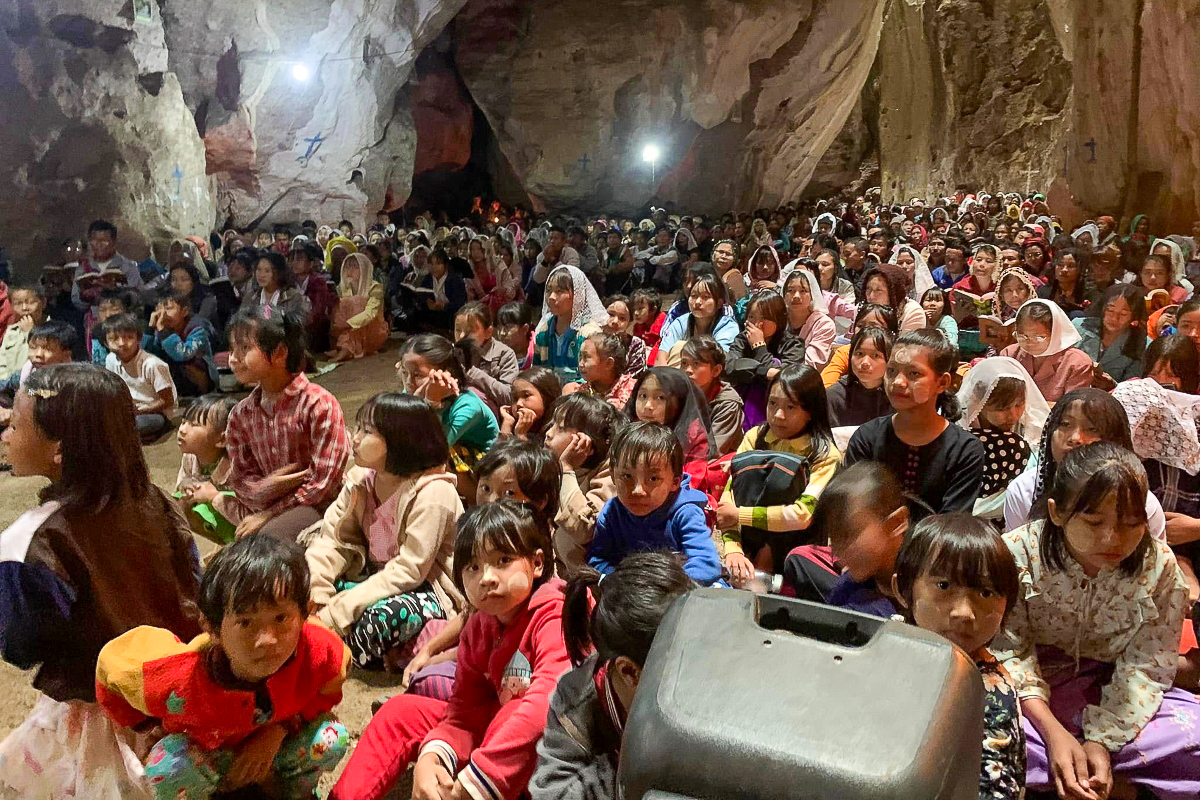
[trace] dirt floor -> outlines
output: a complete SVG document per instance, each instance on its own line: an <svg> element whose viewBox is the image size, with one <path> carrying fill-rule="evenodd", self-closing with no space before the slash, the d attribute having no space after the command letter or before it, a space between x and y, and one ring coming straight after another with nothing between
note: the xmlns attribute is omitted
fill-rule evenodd
<svg viewBox="0 0 1200 800"><path fill-rule="evenodd" d="M348 422L352 427L355 414L363 402L377 392L399 387L394 366L399 343L391 341L382 353L347 364L315 379L338 397ZM345 684L343 701L335 711L356 740L370 718L372 701L381 695L395 693L399 676L355 671ZM20 724L33 705L36 693L30 686L31 675L0 661L0 735L4 735ZM46 482L39 478L15 478L6 472L0 474L0 531L8 527L19 515L37 504L37 492ZM179 452L173 436L144 449L152 478L162 488L172 491L179 464ZM393 794L394 798L408 797L410 789L401 785ZM211 551L212 545L205 540L197 539L203 555Z"/></svg>

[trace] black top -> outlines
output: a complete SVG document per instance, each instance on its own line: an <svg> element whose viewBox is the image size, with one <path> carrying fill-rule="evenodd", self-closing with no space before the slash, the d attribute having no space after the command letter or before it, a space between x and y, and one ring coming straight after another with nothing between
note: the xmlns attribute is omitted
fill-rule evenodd
<svg viewBox="0 0 1200 800"><path fill-rule="evenodd" d="M827 389L827 398L831 427L858 426L884 415L894 413L882 385L874 389L867 389L859 382L847 374L842 376L835 384Z"/></svg>
<svg viewBox="0 0 1200 800"><path fill-rule="evenodd" d="M883 463L890 468L900 481L905 491L918 497L936 513L955 512L971 513L983 485L985 462L985 448L973 434L952 423L933 441L921 447L913 447L901 441L894 431L893 420L891 415L872 420L860 426L849 442L845 456L846 465L871 460Z"/></svg>
<svg viewBox="0 0 1200 800"><path fill-rule="evenodd" d="M756 383L767 384L767 371L773 367L781 369L787 366L804 363L805 351L805 343L803 339L786 332L779 337L775 350L772 350L768 342L759 347L751 348L744 332L739 333L728 349L724 374L725 379L735 386Z"/></svg>
<svg viewBox="0 0 1200 800"><path fill-rule="evenodd" d="M985 476L980 496L988 497L1004 489L1022 473L1031 455L1031 448L1023 438L1015 434L998 430L985 429L976 431L975 435L984 447L986 460Z"/></svg>

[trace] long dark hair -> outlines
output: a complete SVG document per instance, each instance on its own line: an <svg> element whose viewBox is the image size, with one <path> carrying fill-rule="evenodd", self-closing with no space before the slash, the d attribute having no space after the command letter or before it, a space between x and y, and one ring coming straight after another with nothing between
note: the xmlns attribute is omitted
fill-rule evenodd
<svg viewBox="0 0 1200 800"><path fill-rule="evenodd" d="M755 292L750 296L746 305L746 319L748 320L752 312L757 310L764 319L775 323L776 329L766 344L769 351L774 354L778 353L779 344L783 341L788 329L788 319L786 305L783 298L778 292L769 289Z"/></svg>
<svg viewBox="0 0 1200 800"><path fill-rule="evenodd" d="M695 291L699 287L703 286L707 289L716 302L712 320L710 334L715 330L722 318L727 300L727 293L723 282L713 273L702 273L697 276L692 285L691 291ZM690 291L689 294L689 309L687 325L687 334L689 338L697 334L695 317L690 312Z"/></svg>
<svg viewBox="0 0 1200 800"><path fill-rule="evenodd" d="M1136 518L1144 524L1147 520L1145 501L1148 491L1148 481L1142 463L1131 450L1109 442L1096 442L1070 451L1059 466L1046 499L1054 501L1057 516L1067 520L1078 514L1098 511L1109 497L1115 495L1118 519ZM1055 523L1044 505L1039 516L1044 522L1040 544L1040 554L1045 564L1060 570L1065 569L1068 555L1063 527ZM1146 554L1152 546L1148 529L1133 553L1120 563L1120 570L1128 575L1136 575L1142 568Z"/></svg>
<svg viewBox="0 0 1200 800"><path fill-rule="evenodd" d="M1108 305L1120 297L1125 299L1130 309L1132 317L1126 342L1122 350L1122 354L1133 361L1141 360L1146 350L1147 338L1147 321L1148 317L1143 290L1129 284L1118 283L1109 287L1103 293L1099 301L1092 306L1091 314L1097 335L1103 335L1104 330L1103 323L1104 314Z"/></svg>
<svg viewBox="0 0 1200 800"><path fill-rule="evenodd" d="M1081 404L1084 416L1093 422L1101 441L1113 443L1132 451L1133 447L1127 413L1122 405L1111 394L1095 388L1081 388L1067 393L1055 404L1044 427L1039 449L1039 463L1032 508L1036 509L1054 483L1058 465L1054 461L1052 443L1052 437L1061 424L1067 412L1076 403Z"/></svg>
<svg viewBox="0 0 1200 800"><path fill-rule="evenodd" d="M1081 250L1074 247L1070 247L1059 251L1055 254L1050 266L1051 272L1050 287L1050 297L1055 298L1061 295L1057 277L1057 268L1066 256L1074 257L1078 272L1076 283L1069 298L1075 305L1082 306L1085 299L1085 288L1089 276L1088 267L1088 255Z"/></svg>
<svg viewBox="0 0 1200 800"><path fill-rule="evenodd" d="M1146 350L1144 359L1143 378L1149 377L1161 361L1166 362L1180 383L1175 388L1179 391L1189 394L1195 394L1200 386L1200 354L1189 336L1181 334L1172 334L1165 336L1160 336L1153 341Z"/></svg>
<svg viewBox="0 0 1200 800"><path fill-rule="evenodd" d="M31 398L33 422L46 438L59 444L61 451L61 476L40 492L41 502L59 501L66 510L97 514L116 502L144 500L153 489L134 421L136 413L128 388L116 374L90 364L70 363L43 367L32 372L21 390Z"/></svg>
<svg viewBox="0 0 1200 800"><path fill-rule="evenodd" d="M641 387L648 378L654 377L663 391L670 399L665 420L666 427L673 430L687 455L692 449L692 438L698 431L693 430L693 421L699 420L707 439L706 458L710 460L716 457L715 437L713 433L708 403L698 388L683 371L672 367L654 367L643 373L636 382L626 407L626 414L631 421L637 422L637 400Z"/></svg>
<svg viewBox="0 0 1200 800"><path fill-rule="evenodd" d="M930 365L935 374L939 376L948 374L953 376L958 366L959 360L957 347L949 342L938 328L923 328L902 333L894 342L893 353L900 347L909 346L924 348L927 352ZM937 397L937 410L948 422L956 422L962 417L962 410L956 394L952 388L948 388Z"/></svg>
<svg viewBox="0 0 1200 800"><path fill-rule="evenodd" d="M435 334L422 334L410 338L401 349L401 357L410 353L421 357L434 369L445 370L458 381L461 391L466 391L466 369L471 365L471 354L465 343L453 343L441 335Z"/></svg>
<svg viewBox="0 0 1200 800"><path fill-rule="evenodd" d="M604 578L594 570L585 567L570 580L564 590L565 598L562 615L563 638L572 662L576 667L584 662L594 647L597 655L597 669L624 655L639 666L643 666L661 620L672 603L695 586L671 552L637 552L625 557L611 574Z"/></svg>
<svg viewBox="0 0 1200 800"><path fill-rule="evenodd" d="M861 382L852 367L854 354L863 342L870 342L883 356L885 362L889 359L894 346L895 336L885 328L868 327L857 330L850 342L848 354L851 360L851 364L846 373L849 382L861 386Z"/></svg>
<svg viewBox="0 0 1200 800"><path fill-rule="evenodd" d="M819 372L806 364L792 364L783 368L769 384L768 393L778 386L787 398L801 406L809 415L809 422L804 432L811 436L811 451L808 461L812 464L818 463L828 454L834 443L829 416L828 403L825 387Z"/></svg>

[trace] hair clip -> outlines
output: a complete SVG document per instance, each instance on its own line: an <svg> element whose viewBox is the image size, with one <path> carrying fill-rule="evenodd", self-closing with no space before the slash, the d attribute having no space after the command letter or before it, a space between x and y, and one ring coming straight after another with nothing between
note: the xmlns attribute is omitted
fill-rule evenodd
<svg viewBox="0 0 1200 800"><path fill-rule="evenodd" d="M59 394L59 390L49 389L33 389L25 388L24 391L31 396L43 399L50 399L55 397Z"/></svg>

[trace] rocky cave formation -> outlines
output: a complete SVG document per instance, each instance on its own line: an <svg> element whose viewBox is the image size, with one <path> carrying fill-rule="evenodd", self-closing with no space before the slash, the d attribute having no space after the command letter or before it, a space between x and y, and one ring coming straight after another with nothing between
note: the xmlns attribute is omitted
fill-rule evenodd
<svg viewBox="0 0 1200 800"><path fill-rule="evenodd" d="M46 259L90 217L109 216L129 232L122 249L144 256L146 245L217 226L368 219L375 210L447 195L487 192L542 209L633 213L653 201L701 211L751 208L877 184L892 201L980 186L1047 189L1071 222L1096 213L1148 212L1174 229L1187 229L1200 208L1200 83L1184 49L1200 28L1200 7L1192 0L623 0L601 8L576 0L7 0L0 7L0 189L9 200L0 212L4 243L18 264ZM663 152L652 168L640 155L651 141Z"/></svg>

